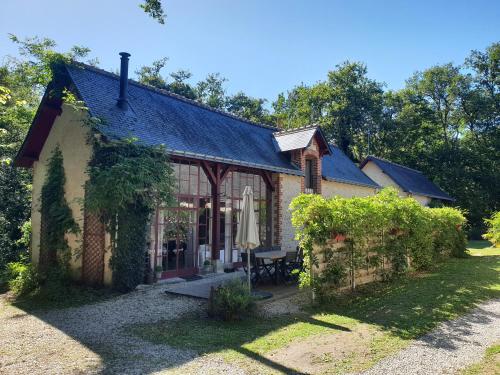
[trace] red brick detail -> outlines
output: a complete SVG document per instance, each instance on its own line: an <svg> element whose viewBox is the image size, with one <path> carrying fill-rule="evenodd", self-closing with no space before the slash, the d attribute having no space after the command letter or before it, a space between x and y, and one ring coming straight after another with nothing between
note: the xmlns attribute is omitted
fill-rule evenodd
<svg viewBox="0 0 500 375"><path fill-rule="evenodd" d="M291 157L292 162L295 164L305 173L306 159L313 160L313 189L316 194L321 194L322 173L321 166L321 158L322 156L319 151L319 147L315 138L311 144L312 147L306 149L296 150L293 151ZM301 192L305 192L305 179L304 176L301 180Z"/></svg>
<svg viewBox="0 0 500 375"><path fill-rule="evenodd" d="M283 206L282 208L283 200L283 177L279 174L273 174L273 180L275 188L273 195L273 216L274 229L273 238L273 245L277 246L281 245L282 241L282 228Z"/></svg>

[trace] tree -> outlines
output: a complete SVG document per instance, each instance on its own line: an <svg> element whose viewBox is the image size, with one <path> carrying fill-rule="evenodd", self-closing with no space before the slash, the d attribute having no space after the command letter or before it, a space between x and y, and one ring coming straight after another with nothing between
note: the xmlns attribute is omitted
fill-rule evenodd
<svg viewBox="0 0 500 375"><path fill-rule="evenodd" d="M20 58L7 57L4 64L0 66L0 271L8 262L17 260L22 252L27 250L19 241L22 235L21 226L29 217L31 202L31 171L13 167L13 160L23 141L31 123L40 99L45 88L52 78L52 71L60 60L77 60L85 58L89 52L87 48L76 46L66 53L62 54L55 52L56 43L52 39L29 38L21 40L14 35L10 35L10 39L19 46ZM95 59L90 62L95 64Z"/></svg>
<svg viewBox="0 0 500 375"><path fill-rule="evenodd" d="M161 0L144 0L144 3L139 5L144 11L146 13L151 17L156 20L161 24L165 24L166 15L164 10L162 6Z"/></svg>
<svg viewBox="0 0 500 375"><path fill-rule="evenodd" d="M336 66L335 70L330 71L326 81L318 82L312 86L300 85L288 92L287 96L281 95L273 105L275 112L274 118L280 127L287 128L293 128L316 123L321 125L328 139L335 142L343 151L356 160L359 160L368 153L368 139L376 129L372 129L379 124L382 116L383 100L382 84L368 78L366 66L361 63L348 61Z"/></svg>
<svg viewBox="0 0 500 375"><path fill-rule="evenodd" d="M167 83L165 78L163 78L160 72L166 65L168 61L168 57L164 57L158 60L153 61L151 66L143 66L135 72L137 76L140 83L152 86L161 89L167 89Z"/></svg>
<svg viewBox="0 0 500 375"><path fill-rule="evenodd" d="M196 88L197 100L213 108L223 110L225 106L226 98L226 91L224 87L224 83L228 80L217 73L213 73L208 75L206 79L201 81L197 83Z"/></svg>
<svg viewBox="0 0 500 375"><path fill-rule="evenodd" d="M265 100L263 99L253 98L247 95L240 91L236 94L227 98L226 101L226 110L231 113L243 118L256 122L264 123L269 122L269 113L264 107Z"/></svg>

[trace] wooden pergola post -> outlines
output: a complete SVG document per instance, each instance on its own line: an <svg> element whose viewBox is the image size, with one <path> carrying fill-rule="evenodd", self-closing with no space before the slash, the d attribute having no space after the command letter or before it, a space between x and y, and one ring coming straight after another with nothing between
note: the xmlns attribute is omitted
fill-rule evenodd
<svg viewBox="0 0 500 375"><path fill-rule="evenodd" d="M212 260L219 260L220 234L220 188L221 182L220 169L220 164L216 163L214 167L213 171L215 175L214 182L212 185Z"/></svg>

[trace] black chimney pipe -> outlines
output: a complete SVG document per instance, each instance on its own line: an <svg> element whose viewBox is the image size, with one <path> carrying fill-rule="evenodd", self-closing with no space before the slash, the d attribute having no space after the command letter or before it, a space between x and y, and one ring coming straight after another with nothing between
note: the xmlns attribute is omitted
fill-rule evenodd
<svg viewBox="0 0 500 375"><path fill-rule="evenodd" d="M123 109L128 109L128 99L127 95L128 83L128 65L130 54L126 52L120 52L119 54L121 57L120 80L120 88L118 102L118 106Z"/></svg>

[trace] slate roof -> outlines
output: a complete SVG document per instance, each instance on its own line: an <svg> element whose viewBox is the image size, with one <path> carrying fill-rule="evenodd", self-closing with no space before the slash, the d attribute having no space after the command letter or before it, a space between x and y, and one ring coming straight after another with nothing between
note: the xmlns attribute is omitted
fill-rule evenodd
<svg viewBox="0 0 500 375"><path fill-rule="evenodd" d="M310 126L308 127L300 128L287 131L276 132L274 135L278 148L282 152L291 151L308 147L312 139L320 127L316 126Z"/></svg>
<svg viewBox="0 0 500 375"><path fill-rule="evenodd" d="M169 154L222 162L235 165L247 166L272 171L298 175L304 174L292 163L287 155L280 153L273 144L273 134L278 128L257 124L208 107L191 100L129 80L128 90L129 110L122 110L116 105L119 92L119 76L84 64L66 66L69 74L81 99L85 102L91 115L105 120L105 124L100 129L105 136L111 139L120 139L134 137L146 145L165 145Z"/></svg>
<svg viewBox="0 0 500 375"><path fill-rule="evenodd" d="M420 171L379 158L372 156L368 156L362 163L360 167L362 168L370 161L374 163L398 185L405 191L409 193L427 196L433 198L444 200L454 201L454 199L441 189L424 175Z"/></svg>
<svg viewBox="0 0 500 375"><path fill-rule="evenodd" d="M323 176L326 180L369 187L376 188L380 188L380 186L372 180L356 166L357 165L343 153L337 146L330 144L329 146L331 154L323 156L322 161L322 172Z"/></svg>

